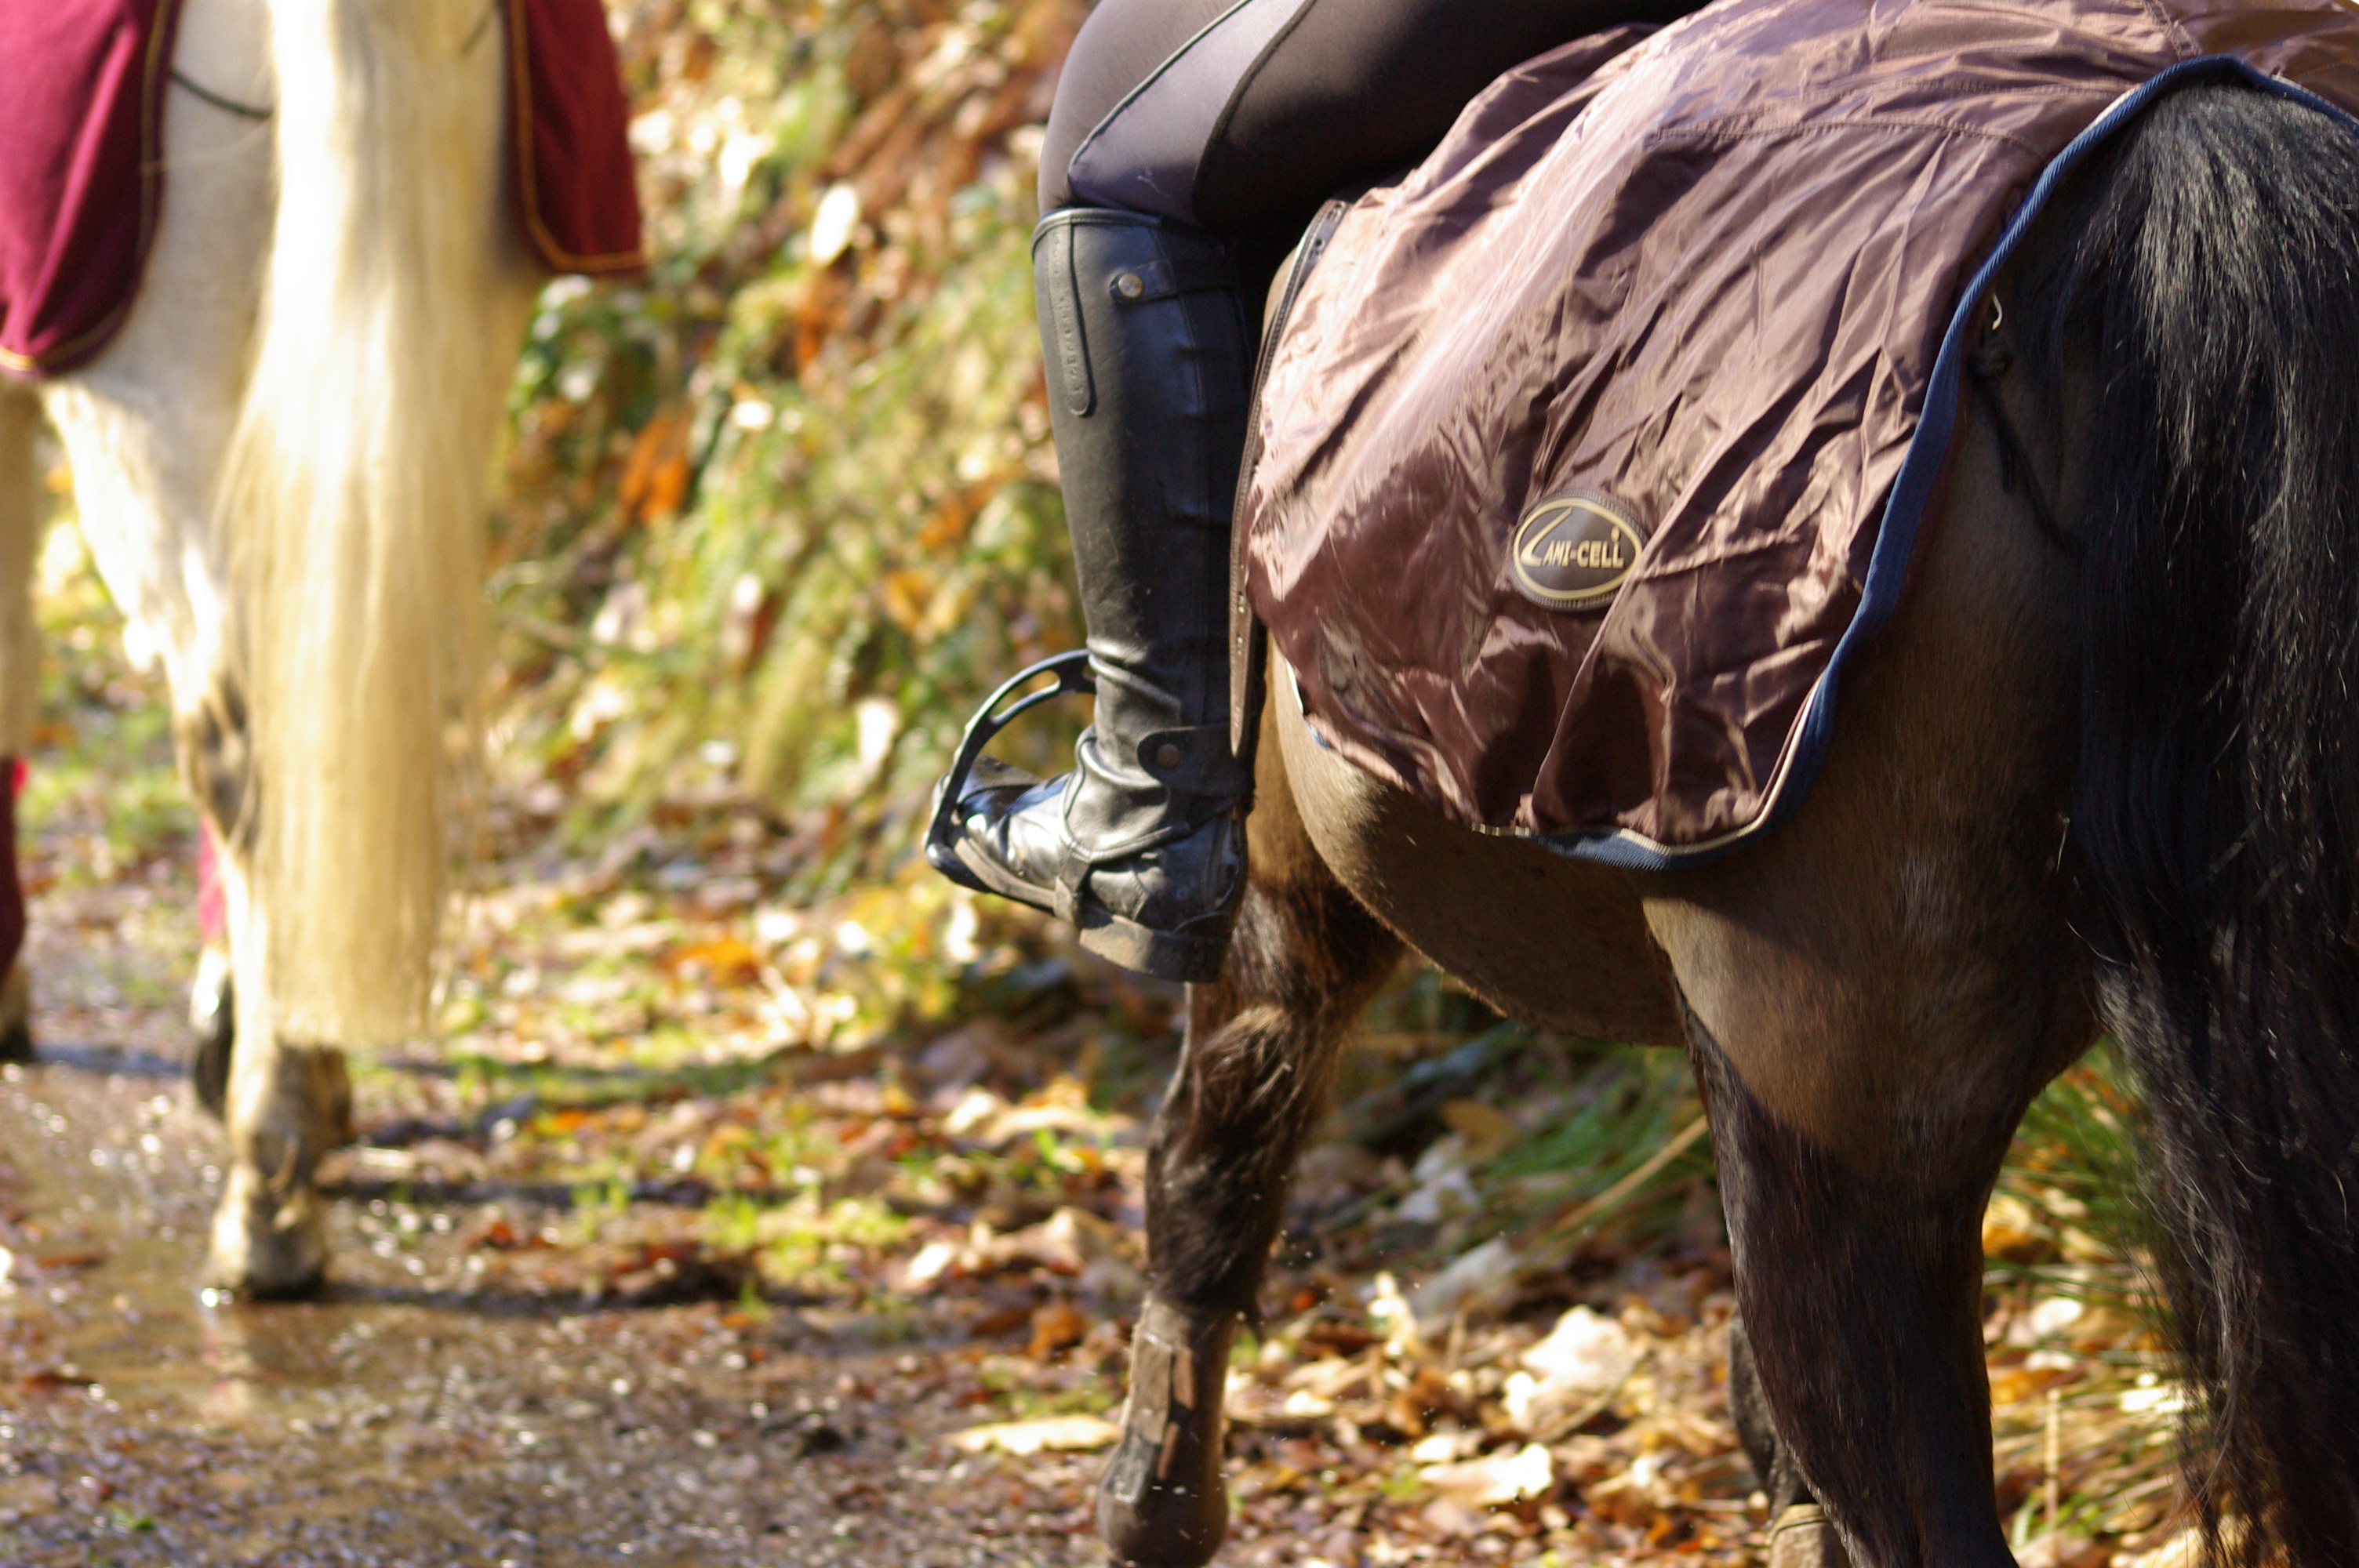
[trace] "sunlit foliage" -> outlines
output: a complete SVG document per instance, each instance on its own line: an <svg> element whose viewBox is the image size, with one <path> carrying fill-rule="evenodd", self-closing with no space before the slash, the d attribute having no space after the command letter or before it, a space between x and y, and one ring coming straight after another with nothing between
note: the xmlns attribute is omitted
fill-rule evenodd
<svg viewBox="0 0 2359 1568"><path fill-rule="evenodd" d="M1053 73L1083 9L1064 0L966 5L649 0L618 10L655 261L645 281L627 287L552 286L534 323L514 396L516 430L493 584L506 637L506 765L559 786L547 798L603 819L748 795L810 828L801 879L820 884L907 860L925 795L969 708L1006 673L1079 641L1033 327L1028 257L1037 139ZM1071 730L1050 723L1012 739L1016 759L1052 770Z"/></svg>

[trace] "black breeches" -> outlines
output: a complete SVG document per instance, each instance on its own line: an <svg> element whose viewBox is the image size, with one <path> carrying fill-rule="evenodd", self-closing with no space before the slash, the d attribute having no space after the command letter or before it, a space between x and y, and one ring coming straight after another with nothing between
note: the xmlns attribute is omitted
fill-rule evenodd
<svg viewBox="0 0 2359 1568"><path fill-rule="evenodd" d="M1041 157L1041 211L1076 205L1122 207L1180 220L1222 235L1262 235L1300 223L1333 190L1414 164L1434 146L1466 103L1500 72L1560 44L1625 23L1664 23L1698 8L1701 0L1102 0L1078 35L1060 81Z"/></svg>

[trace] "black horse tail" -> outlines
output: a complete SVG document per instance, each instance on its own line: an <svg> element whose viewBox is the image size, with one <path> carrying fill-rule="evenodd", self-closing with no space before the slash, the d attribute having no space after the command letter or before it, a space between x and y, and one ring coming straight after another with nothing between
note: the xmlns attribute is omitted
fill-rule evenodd
<svg viewBox="0 0 2359 1568"><path fill-rule="evenodd" d="M2359 1564L2359 134L2313 106L2246 85L2212 82L2172 93L2125 131L2068 203L2042 276L2026 281L2044 312L2039 359L2080 416L2083 719L2070 838L2088 882L2101 1014L2139 1071L2149 1104L2151 1184L2176 1331L2199 1397L2187 1467L2218 1550L2248 1563L2278 1548L2297 1568Z"/></svg>

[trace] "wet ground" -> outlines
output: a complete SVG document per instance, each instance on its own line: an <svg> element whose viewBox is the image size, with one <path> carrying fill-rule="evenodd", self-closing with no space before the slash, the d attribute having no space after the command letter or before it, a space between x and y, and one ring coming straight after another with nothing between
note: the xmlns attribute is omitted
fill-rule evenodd
<svg viewBox="0 0 2359 1568"><path fill-rule="evenodd" d="M65 896L44 901L32 955L41 997L44 1065L6 1070L0 1085L0 1245L10 1256L0 1318L0 1563L18 1568L109 1563L230 1564L1048 1563L1091 1561L1086 1501L1091 1458L968 1456L940 1440L979 1419L982 1360L954 1331L932 1344L924 1320L829 1319L705 1302L670 1306L588 1308L484 1284L481 1253L465 1243L484 1217L468 1205L424 1208L348 1193L334 1207L337 1283L318 1302L261 1305L206 1302L192 1287L223 1146L184 1087L177 989L147 928L175 918L152 901L107 899L111 927ZM529 1216L511 1196L499 1211L511 1223Z"/></svg>

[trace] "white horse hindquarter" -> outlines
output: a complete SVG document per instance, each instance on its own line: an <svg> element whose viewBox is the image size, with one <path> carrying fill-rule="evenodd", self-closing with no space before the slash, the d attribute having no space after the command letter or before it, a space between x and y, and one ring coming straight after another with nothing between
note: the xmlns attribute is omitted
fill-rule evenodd
<svg viewBox="0 0 2359 1568"><path fill-rule="evenodd" d="M224 552L211 503L238 407L258 305L272 216L272 145L268 124L209 103L178 88L168 88L161 120L165 197L134 303L117 334L91 362L31 392L1 385L0 434L0 757L27 753L38 708L39 648L31 590L41 509L41 476L32 470L37 400L45 406L68 452L82 534L115 602L127 618L126 641L137 662L160 665L168 680L176 716L195 712L223 669L226 632ZM266 0L187 0L177 36L175 70L232 103L266 108L274 95ZM230 873L231 903L245 906L243 879Z"/></svg>
<svg viewBox="0 0 2359 1568"><path fill-rule="evenodd" d="M176 711L201 701L222 658L224 552L212 527L212 498L238 408L260 295L273 211L271 128L171 88L162 118L166 193L139 292L122 330L92 363L44 387L44 401L68 450L82 530L111 594L132 623L133 646L152 648L169 677ZM176 70L235 103L268 106L274 96L265 0L187 0L177 38ZM32 539L0 539L0 752L15 752L28 736L36 682L29 592Z"/></svg>
<svg viewBox="0 0 2359 1568"><path fill-rule="evenodd" d="M116 335L91 362L40 387L40 396L68 453L82 532L112 597L127 619L126 644L163 667L183 748L209 701L230 677L229 551L213 500L240 410L262 294L274 217L275 155L271 123L216 105L177 85L167 88L161 112L164 194L133 306ZM172 59L175 73L233 103L266 111L277 99L266 0L186 0ZM27 491L25 506L0 505L0 754L20 754L28 744L38 700L39 652L31 596L38 495ZM232 931L245 929L252 908L243 865L226 856L220 866Z"/></svg>

